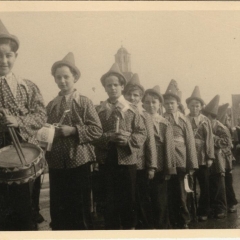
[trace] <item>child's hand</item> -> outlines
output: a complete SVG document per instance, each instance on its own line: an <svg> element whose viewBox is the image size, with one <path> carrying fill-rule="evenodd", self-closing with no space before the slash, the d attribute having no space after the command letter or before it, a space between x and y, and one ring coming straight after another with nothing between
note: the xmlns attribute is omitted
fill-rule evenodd
<svg viewBox="0 0 240 240"><path fill-rule="evenodd" d="M128 141L127 137L123 135L120 133L115 133L112 141L114 142L119 146L126 146L128 142Z"/></svg>
<svg viewBox="0 0 240 240"><path fill-rule="evenodd" d="M166 181L170 180L171 176L172 175L165 175L165 179Z"/></svg>
<svg viewBox="0 0 240 240"><path fill-rule="evenodd" d="M149 169L148 172L148 179L151 180L154 178L155 173L154 169Z"/></svg>
<svg viewBox="0 0 240 240"><path fill-rule="evenodd" d="M189 172L190 175L193 175L195 171L196 170L191 169Z"/></svg>
<svg viewBox="0 0 240 240"><path fill-rule="evenodd" d="M76 128L74 127L69 126L65 125L61 125L60 127L59 125L58 132L59 136L67 137L69 136L76 135Z"/></svg>
<svg viewBox="0 0 240 240"><path fill-rule="evenodd" d="M207 166L208 168L212 166L213 162L213 160L209 159L207 161Z"/></svg>
<svg viewBox="0 0 240 240"><path fill-rule="evenodd" d="M8 116L5 116L5 125L8 125L6 126L17 128L19 126L17 120L14 116L10 115L6 115Z"/></svg>

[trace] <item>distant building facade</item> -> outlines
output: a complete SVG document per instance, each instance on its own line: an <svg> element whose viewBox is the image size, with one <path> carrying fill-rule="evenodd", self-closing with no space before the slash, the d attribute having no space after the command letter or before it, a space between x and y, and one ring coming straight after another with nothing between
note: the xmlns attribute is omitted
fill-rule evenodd
<svg viewBox="0 0 240 240"><path fill-rule="evenodd" d="M115 55L115 63L117 63L118 64L121 71L125 77L128 82L131 78L133 74L131 71L131 55L122 45L121 47L117 52Z"/></svg>

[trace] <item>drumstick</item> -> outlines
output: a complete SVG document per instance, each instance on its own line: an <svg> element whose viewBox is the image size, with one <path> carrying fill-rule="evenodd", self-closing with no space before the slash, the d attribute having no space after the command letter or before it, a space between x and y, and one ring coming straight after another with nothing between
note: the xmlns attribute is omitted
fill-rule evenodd
<svg viewBox="0 0 240 240"><path fill-rule="evenodd" d="M61 125L64 119L68 112L70 112L69 108L68 110L65 110L58 124L59 125Z"/></svg>
<svg viewBox="0 0 240 240"><path fill-rule="evenodd" d="M13 143L14 146L17 152L19 158L23 166L23 164L22 157L20 152L17 146L13 135L12 130L10 127L9 130Z"/></svg>
<svg viewBox="0 0 240 240"><path fill-rule="evenodd" d="M16 150L20 160L23 165L23 161L22 160L26 161L24 162L27 163L21 147L19 140L17 136L14 128L9 126L8 127L9 131L13 142L13 144ZM6 116L7 114L5 110L6 109L1 109L4 115Z"/></svg>
<svg viewBox="0 0 240 240"><path fill-rule="evenodd" d="M24 155L22 148L17 135L15 129L13 127L9 127L12 128L12 132L15 139L15 143L16 142L19 149L26 164L27 162Z"/></svg>

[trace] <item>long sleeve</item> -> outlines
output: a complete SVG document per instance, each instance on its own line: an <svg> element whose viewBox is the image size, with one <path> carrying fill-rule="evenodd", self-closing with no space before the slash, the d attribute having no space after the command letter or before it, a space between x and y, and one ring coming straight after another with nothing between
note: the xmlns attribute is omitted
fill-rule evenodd
<svg viewBox="0 0 240 240"><path fill-rule="evenodd" d="M207 124L205 125L206 127L204 128L205 132L205 137L206 135L205 141L206 157L208 159L213 159L215 158L214 151L214 140L211 124L209 120L207 118Z"/></svg>
<svg viewBox="0 0 240 240"><path fill-rule="evenodd" d="M166 126L165 141L165 157L164 172L167 174L176 174L176 167L175 150L174 139L173 134L173 130L171 124L169 124Z"/></svg>
<svg viewBox="0 0 240 240"><path fill-rule="evenodd" d="M229 145L229 137L225 129L221 126L217 126L217 129L215 134L214 135L214 143L215 147L220 149L223 148L229 147L230 143Z"/></svg>
<svg viewBox="0 0 240 240"><path fill-rule="evenodd" d="M88 98L81 96L80 98L80 102L79 104L82 112L78 112L82 120L79 124L74 125L77 129L78 134L78 138L79 144L91 143L93 141L101 137L102 133L102 126L95 108L92 103Z"/></svg>
<svg viewBox="0 0 240 240"><path fill-rule="evenodd" d="M146 168L157 168L157 153L155 140L154 133L153 123L150 116L146 113L145 116L145 124L146 128L147 136L145 144L145 154L146 164Z"/></svg>
<svg viewBox="0 0 240 240"><path fill-rule="evenodd" d="M143 120L138 112L135 112L135 116L134 118L133 125L132 129L133 131L128 140L128 145L131 151L131 153L137 152L144 143L146 140L147 135L144 124Z"/></svg>
<svg viewBox="0 0 240 240"><path fill-rule="evenodd" d="M195 141L191 124L189 120L187 118L186 120L185 136L186 144L186 152L187 150L186 158L187 156L186 162L186 166L187 170L191 170L199 168L198 167L198 163L196 149L195 145Z"/></svg>
<svg viewBox="0 0 240 240"><path fill-rule="evenodd" d="M27 140L28 139L35 135L38 130L45 124L46 120L46 111L41 93L37 86L31 82L27 80L25 80L29 88L30 95L29 93L28 98L29 108L30 112L28 114L21 116L17 116L16 118L19 125L19 130L22 137Z"/></svg>

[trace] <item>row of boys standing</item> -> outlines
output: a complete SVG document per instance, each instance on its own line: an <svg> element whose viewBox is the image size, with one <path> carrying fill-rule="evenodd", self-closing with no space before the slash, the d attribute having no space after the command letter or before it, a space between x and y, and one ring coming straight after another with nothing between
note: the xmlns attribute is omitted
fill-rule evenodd
<svg viewBox="0 0 240 240"><path fill-rule="evenodd" d="M99 166L99 171L103 173L104 179L105 206L104 215L106 229L133 229L137 226L138 206L146 203L146 189L147 177L150 181L150 193L153 216L153 227L158 229L173 228L187 228L190 221L190 215L187 205L187 194L184 188L184 178L186 173L192 174L195 170L199 180L201 191L199 203L199 215L202 220L206 220L209 209L209 198L208 184L212 185L212 195L211 204L215 211L216 217L221 218L226 216L226 198L224 180L225 164L225 150L231 148L229 137L225 127L213 118L217 117L218 105L215 98L203 109L207 117L198 114L189 119L178 110L180 102L179 92L175 81L171 81L163 97L157 87L145 91L135 76L128 83L115 63L101 79L102 84L109 98L96 110L91 101L75 90L74 84L80 77L80 72L75 63L73 54L69 53L61 60L54 63L52 67L52 74L60 90L60 94L47 105L47 122L51 124L58 122L66 108L71 110L62 124L56 131L51 152L46 152L46 157L49 167L50 191L50 205L51 225L53 230L65 230L94 229L91 217L91 174L90 165L97 159ZM7 116L3 123L15 127L20 134L30 141L34 136L34 132L44 124L43 100L37 87L27 80L21 80L11 72L16 57L16 53L19 43L15 36L11 35L4 28L4 33L0 35L1 41L0 56L2 83L4 87L1 92L3 98L2 105L6 108L11 101L19 102L23 105L9 106L13 115ZM194 95L188 99L189 108L195 104L201 109L203 102L200 95ZM212 167L211 182L208 177L208 168L213 161ZM160 115L163 103L166 110L164 117ZM21 219L27 219L22 210L17 212L18 215L24 214ZM24 106L32 105L31 114ZM18 99L12 93L17 90ZM136 189L140 197L136 200ZM13 189L18 195L19 190ZM214 133L212 137L211 125ZM27 95L20 96L23 92ZM123 91L126 99L122 96ZM195 137L193 132L192 127L195 131Z"/></svg>

